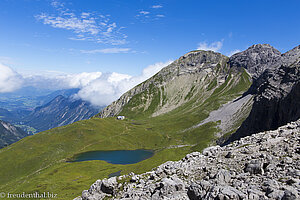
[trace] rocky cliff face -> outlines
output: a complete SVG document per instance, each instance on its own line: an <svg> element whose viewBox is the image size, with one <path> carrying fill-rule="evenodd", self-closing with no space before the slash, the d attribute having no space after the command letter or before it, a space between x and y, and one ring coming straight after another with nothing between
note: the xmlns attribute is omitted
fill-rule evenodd
<svg viewBox="0 0 300 200"><path fill-rule="evenodd" d="M209 200L218 199L222 200L229 199L283 199L299 199L300 195L300 149L299 145L300 133L300 119L276 130L263 132L246 137L231 144L223 147L215 146L204 149L202 154L197 152L186 155L186 157L179 161L169 161L161 165L152 171L140 175L130 174L96 181L89 189L82 192L82 196L75 199L77 200L95 200L107 198L118 199L168 199L177 200L189 199L193 200L200 199L205 199Z"/></svg>
<svg viewBox="0 0 300 200"><path fill-rule="evenodd" d="M19 128L18 128L7 122L0 120L0 148L2 148L11 144L18 141L19 140L27 136L29 135L23 131Z"/></svg>
<svg viewBox="0 0 300 200"><path fill-rule="evenodd" d="M246 50L242 52L232 55L229 60L230 66L234 66L241 67L245 68L251 74L254 79L258 78L266 69L276 69L281 63L281 53L273 47L268 44L258 44L250 47Z"/></svg>
<svg viewBox="0 0 300 200"><path fill-rule="evenodd" d="M79 99L72 99L70 96L69 98L59 95L48 103L42 106L38 107L23 120L25 124L35 128L39 131L47 130L52 128L69 124L80 120L87 119L93 116L100 111L98 109L93 107L87 102L83 101Z"/></svg>
<svg viewBox="0 0 300 200"><path fill-rule="evenodd" d="M252 85L246 93L254 95L254 103L250 114L237 131L237 132L232 135L228 142L232 141L251 134L266 130L274 129L289 122L297 120L300 116L300 59L300 45L290 51L279 56L277 52L273 54L269 53L268 56L271 58L264 58L267 60L260 63L260 60L256 61L258 67L262 66L262 68L268 66L261 74L257 73L253 74L255 78ZM249 54L246 49L246 52L239 55L235 55L231 60L241 60L240 56L242 57ZM263 51L263 55L257 54L257 57L261 58L265 56L265 51ZM248 63L248 65L252 70L252 62ZM252 48L248 48L251 53L255 47L255 46ZM267 46L268 50L271 47ZM261 49L260 46L257 50Z"/></svg>

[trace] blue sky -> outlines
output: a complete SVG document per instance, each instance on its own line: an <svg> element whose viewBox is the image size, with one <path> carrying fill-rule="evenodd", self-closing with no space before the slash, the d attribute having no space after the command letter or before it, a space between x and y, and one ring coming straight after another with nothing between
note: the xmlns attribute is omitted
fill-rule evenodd
<svg viewBox="0 0 300 200"><path fill-rule="evenodd" d="M222 42L222 48L218 50L225 55L237 49L242 50L255 43L269 43L284 52L300 44L300 22L299 1L253 0L249 1L245 0L234 1L170 0L161 1L133 0L128 1L118 0L79 0L73 1L63 0L59 1L15 0L1 0L0 5L0 57L16 69L41 70L48 70L70 72L94 71L127 73L133 75L139 74L144 67L162 61L173 60L187 52L198 48L199 44L205 42L209 44L218 41ZM92 17L104 16L108 23L117 25L111 34L113 39L106 38L104 42L77 40L71 39L81 34L71 29L63 28L55 28L37 17L44 14L49 17L58 17L62 15L62 11L74 14L78 20L82 20L80 14L85 13L91 13ZM108 49L121 49L120 54ZM113 40L120 40L119 45L113 44ZM104 21L101 19L96 19L97 24ZM102 40L100 32L96 37ZM88 33L82 34L87 37L92 35Z"/></svg>
<svg viewBox="0 0 300 200"><path fill-rule="evenodd" d="M229 0L225 1L217 0L163 0L159 1L143 0L53 0L0 0L0 62L20 74L49 73L53 72L70 74L86 72L118 73L133 76L140 76L146 67L159 63L164 64L170 60L174 60L193 49L211 49L227 55L240 50L244 50L253 44L262 43L268 43L282 52L286 51L300 44L300 0Z"/></svg>

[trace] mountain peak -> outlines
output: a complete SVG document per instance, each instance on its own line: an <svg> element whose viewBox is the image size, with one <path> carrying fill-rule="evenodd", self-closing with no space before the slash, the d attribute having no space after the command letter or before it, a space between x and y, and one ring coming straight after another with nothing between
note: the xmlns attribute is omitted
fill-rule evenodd
<svg viewBox="0 0 300 200"><path fill-rule="evenodd" d="M287 52L282 55L283 59L284 62L288 65L290 65L300 60L299 57L300 59L300 45Z"/></svg>
<svg viewBox="0 0 300 200"><path fill-rule="evenodd" d="M100 118L111 117L121 113L124 109L123 115L125 112L128 115L132 114L132 116L139 113L143 113L148 110L147 116L157 116L175 109L185 103L201 90L207 89L209 84L213 88L216 87L225 82L229 68L227 64L228 60L228 57L212 51L196 50L185 54L160 71L155 75L142 83L133 88L124 94L116 101L101 111L98 115ZM155 95L158 99L154 99ZM139 101L143 98L143 102ZM137 108L136 105L140 105ZM134 103L136 99L136 104Z"/></svg>
<svg viewBox="0 0 300 200"><path fill-rule="evenodd" d="M280 66L281 62L281 52L276 49L270 45L268 44L255 44L250 47L246 50L242 52L235 54L231 56L229 62L231 66L242 67L246 69L251 74L254 79L258 78L266 69L274 68L278 68Z"/></svg>
<svg viewBox="0 0 300 200"><path fill-rule="evenodd" d="M189 52L179 58L179 60L182 59L184 59L191 56L201 56L199 57L203 56L205 57L208 56L222 56L226 57L220 53L209 50L193 50Z"/></svg>
<svg viewBox="0 0 300 200"><path fill-rule="evenodd" d="M255 44L251 46L247 49L267 49L268 48L277 50L274 48L274 47L269 44Z"/></svg>
<svg viewBox="0 0 300 200"><path fill-rule="evenodd" d="M227 62L228 57L225 56L220 53L215 52L213 51L196 50L189 52L182 56L177 60L175 61L175 65L179 65L180 67L179 74L183 74L187 72L190 73L194 73L199 71L200 70L198 69L210 67L209 68L213 67L219 63L222 62Z"/></svg>

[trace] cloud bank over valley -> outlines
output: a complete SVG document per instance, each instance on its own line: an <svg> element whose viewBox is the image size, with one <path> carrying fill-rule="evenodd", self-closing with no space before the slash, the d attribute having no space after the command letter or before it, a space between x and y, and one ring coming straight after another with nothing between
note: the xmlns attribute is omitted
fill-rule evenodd
<svg viewBox="0 0 300 200"><path fill-rule="evenodd" d="M165 62L159 62L144 68L140 75L136 76L114 72L109 73L97 72L84 72L76 74L68 74L61 72L55 72L51 71L39 72L32 74L28 74L14 71L13 69L6 65L0 64L0 93L12 92L23 87L31 86L37 88L54 90L75 88L79 88L80 90L75 96L91 103L96 106L105 106L116 100L124 93L135 86L149 78L158 72L164 67L170 64L173 61L169 61Z"/></svg>

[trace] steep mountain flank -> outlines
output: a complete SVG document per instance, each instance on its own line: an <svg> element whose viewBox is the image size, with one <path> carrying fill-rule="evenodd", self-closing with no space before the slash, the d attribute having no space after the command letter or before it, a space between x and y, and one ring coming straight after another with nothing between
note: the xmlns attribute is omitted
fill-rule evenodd
<svg viewBox="0 0 300 200"><path fill-rule="evenodd" d="M59 95L48 103L42 106L38 107L24 119L24 124L28 125L37 129L39 132L53 128L73 123L73 122L89 118L99 112L99 109L93 107L90 103L83 101L80 99L72 99L70 96L69 98Z"/></svg>
<svg viewBox="0 0 300 200"><path fill-rule="evenodd" d="M263 62L262 66L270 65L259 77L254 80L252 85L247 93L254 95L254 103L250 114L237 131L237 132L232 135L228 142L232 141L251 134L266 130L273 130L289 122L297 120L300 116L300 48L299 46L278 57L278 55L274 56L270 54L270 58L276 57L276 59L265 59L270 62ZM239 60L238 55L235 55L235 58L230 58Z"/></svg>
<svg viewBox="0 0 300 200"><path fill-rule="evenodd" d="M167 113L179 112L183 116L187 113L197 112L197 110L215 100L215 104L212 110L242 94L250 84L250 79L245 70L241 68L231 67L228 64L228 58L221 54L210 51L193 51L181 57L177 60L146 81L135 87L123 95L117 100L103 110L98 116L102 118L107 117L114 116L118 114L133 118L144 118L160 116Z"/></svg>
<svg viewBox="0 0 300 200"><path fill-rule="evenodd" d="M21 129L14 126L7 122L0 120L0 148L2 148L11 144L18 141L19 140L27 136L29 135L22 130Z"/></svg>
<svg viewBox="0 0 300 200"><path fill-rule="evenodd" d="M158 115L172 110L186 102L201 88L208 87L205 84L209 83L215 78L214 82L215 86L224 83L227 73L229 69L226 65L228 58L218 53L201 51L194 51L183 56L168 66L164 68L157 74L146 81L135 87L120 97L120 99L114 102L103 110L99 115L100 118L114 116L118 114L123 110L126 109L131 112L144 111L150 110L149 115Z"/></svg>
<svg viewBox="0 0 300 200"><path fill-rule="evenodd" d="M202 154L198 152L194 152L185 156L181 161L169 161L146 173L138 175L133 173L107 179L98 180L87 190L83 191L81 196L74 199L75 200L126 199L150 199L155 200L159 199L172 200L196 200L200 199L213 200L217 199L222 200L229 199L238 200L242 199L246 200L261 199L295 200L300 198L299 176L300 172L300 148L298 142L300 138L300 119L273 131L262 132L242 139L224 147L214 146L204 149Z"/></svg>

